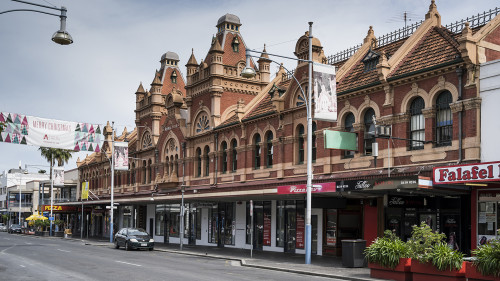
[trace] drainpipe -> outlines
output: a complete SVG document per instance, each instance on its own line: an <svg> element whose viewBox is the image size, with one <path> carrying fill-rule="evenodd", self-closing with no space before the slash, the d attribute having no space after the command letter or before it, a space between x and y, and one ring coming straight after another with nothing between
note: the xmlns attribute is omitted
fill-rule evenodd
<svg viewBox="0 0 500 281"><path fill-rule="evenodd" d="M459 142L458 159L458 163L459 165L462 161L463 157L462 152L463 147L462 136L462 125L463 127L462 120L462 111L461 109L458 113L458 138ZM456 69L456 71L458 78L458 98L457 102L462 100L462 81L463 69L460 67Z"/></svg>

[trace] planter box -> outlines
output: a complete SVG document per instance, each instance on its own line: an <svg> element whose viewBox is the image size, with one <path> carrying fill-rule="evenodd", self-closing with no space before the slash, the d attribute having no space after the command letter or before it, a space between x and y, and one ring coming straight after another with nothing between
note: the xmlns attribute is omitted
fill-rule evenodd
<svg viewBox="0 0 500 281"><path fill-rule="evenodd" d="M49 236L49 231L35 231L35 236Z"/></svg>
<svg viewBox="0 0 500 281"><path fill-rule="evenodd" d="M484 280L491 281L500 281L500 278L489 275L486 276L481 274L473 264L472 262L466 262L466 276L468 281L486 281Z"/></svg>
<svg viewBox="0 0 500 281"><path fill-rule="evenodd" d="M64 237L64 231L54 231L54 237Z"/></svg>
<svg viewBox="0 0 500 281"><path fill-rule="evenodd" d="M400 258L399 264L393 269L381 266L377 264L373 263L369 263L368 266L370 269L370 277L375 278L390 280L401 281L413 281L411 270L411 258Z"/></svg>
<svg viewBox="0 0 500 281"><path fill-rule="evenodd" d="M465 262L462 263L462 267L460 270L456 270L450 271L451 270L440 271L433 266L432 264L428 263L421 263L415 260L411 264L411 271L413 274L413 281L428 281L432 280L447 281L466 281L465 274L465 268L466 270Z"/></svg>

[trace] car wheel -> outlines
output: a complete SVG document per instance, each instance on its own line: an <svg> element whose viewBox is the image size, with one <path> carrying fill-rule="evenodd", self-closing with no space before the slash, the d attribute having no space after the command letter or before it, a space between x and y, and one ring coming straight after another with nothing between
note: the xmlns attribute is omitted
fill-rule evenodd
<svg viewBox="0 0 500 281"><path fill-rule="evenodd" d="M149 248L149 251L153 251L153 248Z"/></svg>
<svg viewBox="0 0 500 281"><path fill-rule="evenodd" d="M125 242L125 249L126 251L130 251L130 247L128 243L129 242Z"/></svg>
<svg viewBox="0 0 500 281"><path fill-rule="evenodd" d="M119 245L117 241L115 241L115 246L114 244L115 249L119 249Z"/></svg>

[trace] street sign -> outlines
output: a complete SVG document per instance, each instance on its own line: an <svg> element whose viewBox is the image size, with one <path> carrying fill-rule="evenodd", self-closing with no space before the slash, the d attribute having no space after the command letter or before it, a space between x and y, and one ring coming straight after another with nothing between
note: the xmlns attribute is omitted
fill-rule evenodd
<svg viewBox="0 0 500 281"><path fill-rule="evenodd" d="M49 217L49 221L54 221L55 217L51 216L53 217Z"/></svg>
<svg viewBox="0 0 500 281"><path fill-rule="evenodd" d="M116 208L117 210L117 206L113 206L114 211ZM106 209L110 209L110 206L106 206Z"/></svg>
<svg viewBox="0 0 500 281"><path fill-rule="evenodd" d="M357 150L357 137L356 133L327 130L324 130L324 143L326 149L339 149L355 151Z"/></svg>

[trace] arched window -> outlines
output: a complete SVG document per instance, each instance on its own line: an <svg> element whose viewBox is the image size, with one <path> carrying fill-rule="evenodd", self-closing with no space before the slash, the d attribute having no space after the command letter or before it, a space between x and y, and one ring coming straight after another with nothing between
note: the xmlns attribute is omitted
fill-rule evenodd
<svg viewBox="0 0 500 281"><path fill-rule="evenodd" d="M201 177L202 163L201 153L201 149L199 148L197 148L196 153L196 165L197 171L196 175L197 177Z"/></svg>
<svg viewBox="0 0 500 281"><path fill-rule="evenodd" d="M346 117L345 116L344 127L346 132L354 132L354 128L353 126L355 122L355 117L353 113L348 113ZM344 153L344 158L353 158L355 153L355 151L351 151L347 150Z"/></svg>
<svg viewBox="0 0 500 281"><path fill-rule="evenodd" d="M147 168L147 163L144 159L143 163L142 174L142 184L146 184L147 180L146 174Z"/></svg>
<svg viewBox="0 0 500 281"><path fill-rule="evenodd" d="M260 165L261 159L261 138L259 134L256 134L254 137L254 167L255 169L259 169L261 164Z"/></svg>
<svg viewBox="0 0 500 281"><path fill-rule="evenodd" d="M142 146L142 148L147 148L152 146L152 141L151 136L149 132L146 132L143 137Z"/></svg>
<svg viewBox="0 0 500 281"><path fill-rule="evenodd" d="M410 106L410 139L419 141L411 141L410 144L410 149L414 150L419 149L424 149L424 143L420 141L425 141L425 120L422 111L425 107L425 103L422 97L416 97L412 102Z"/></svg>
<svg viewBox="0 0 500 281"><path fill-rule="evenodd" d="M315 131L316 133L317 127L316 122L313 122L312 125L312 139L311 137L312 143L312 161L313 163L316 162L317 152L316 136Z"/></svg>
<svg viewBox="0 0 500 281"><path fill-rule="evenodd" d="M370 130L375 130L374 124L373 119L374 121L375 114L374 109L370 108L365 112L364 117L365 136L364 141L364 154L367 155L372 155L372 145L374 141L373 135L369 134Z"/></svg>
<svg viewBox="0 0 500 281"><path fill-rule="evenodd" d="M147 183L150 183L152 181L153 171L152 161L151 158L148 162L148 170L147 175L148 173L148 179Z"/></svg>
<svg viewBox="0 0 500 281"><path fill-rule="evenodd" d="M211 127L209 126L210 122L207 114L202 114L198 119L196 123L196 133L200 133L205 131L209 129Z"/></svg>
<svg viewBox="0 0 500 281"><path fill-rule="evenodd" d="M298 159L297 157L298 164L303 164L304 162L305 153L304 148L305 141L304 136L304 127L303 125L299 125L297 130L298 142Z"/></svg>
<svg viewBox="0 0 500 281"><path fill-rule="evenodd" d="M438 97L436 101L436 142L437 146L444 146L451 145L452 139L452 128L453 124L452 115L450 104L452 101L452 96L449 90L441 93Z"/></svg>
<svg viewBox="0 0 500 281"><path fill-rule="evenodd" d="M224 140L221 145L222 149L222 157L221 161L222 167L221 166L222 173L226 173L227 172L228 164L228 157L227 148L227 144Z"/></svg>
<svg viewBox="0 0 500 281"><path fill-rule="evenodd" d="M204 151L204 162L205 166L204 172L204 176L209 176L209 166L210 168L209 161L209 154L210 150L208 146L205 146Z"/></svg>
<svg viewBox="0 0 500 281"><path fill-rule="evenodd" d="M231 142L231 152L232 160L231 158L232 164L232 172L236 172L237 170L237 143L236 139L233 139Z"/></svg>
<svg viewBox="0 0 500 281"><path fill-rule="evenodd" d="M177 75L175 70L174 70L171 75L170 78L171 78L171 82L174 84L178 83L177 82Z"/></svg>
<svg viewBox="0 0 500 281"><path fill-rule="evenodd" d="M270 168L273 164L273 143L272 145L273 138L273 134L270 130L267 134L266 139L266 167Z"/></svg>

